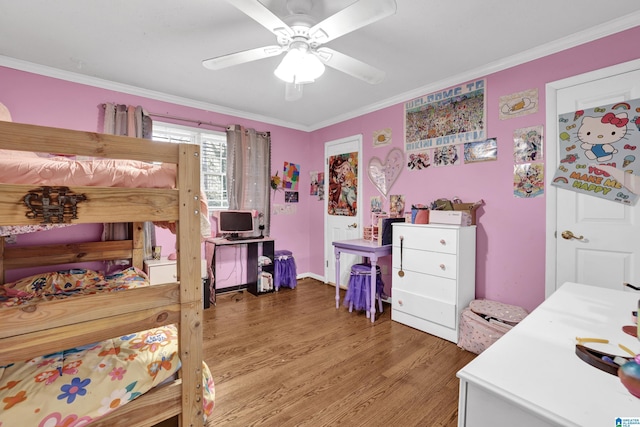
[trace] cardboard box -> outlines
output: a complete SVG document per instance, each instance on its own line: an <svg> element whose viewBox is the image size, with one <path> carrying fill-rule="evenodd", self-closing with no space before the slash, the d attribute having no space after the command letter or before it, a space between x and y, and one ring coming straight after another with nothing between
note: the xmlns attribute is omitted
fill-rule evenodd
<svg viewBox="0 0 640 427"><path fill-rule="evenodd" d="M453 203L454 211L463 211L469 213L471 220L471 225L477 225L476 218L476 209L482 205L483 201L481 200L480 202L472 203Z"/></svg>
<svg viewBox="0 0 640 427"><path fill-rule="evenodd" d="M472 220L470 212L466 211L457 211L431 210L429 216L429 223L436 224L449 224L454 225L467 226L472 225Z"/></svg>

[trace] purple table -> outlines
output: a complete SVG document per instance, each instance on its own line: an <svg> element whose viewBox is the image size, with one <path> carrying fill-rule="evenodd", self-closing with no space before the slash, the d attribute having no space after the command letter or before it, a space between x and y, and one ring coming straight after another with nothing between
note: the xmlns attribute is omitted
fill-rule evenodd
<svg viewBox="0 0 640 427"><path fill-rule="evenodd" d="M343 252L361 256L370 259L371 266L370 287L371 285L370 317L372 324L375 320L376 279L376 267L378 258L384 256L391 255L392 249L392 245L386 245L378 246L377 242L366 239L355 239L351 240L337 241L332 242L336 259L335 265L336 277L336 308L339 309L340 263L340 254Z"/></svg>

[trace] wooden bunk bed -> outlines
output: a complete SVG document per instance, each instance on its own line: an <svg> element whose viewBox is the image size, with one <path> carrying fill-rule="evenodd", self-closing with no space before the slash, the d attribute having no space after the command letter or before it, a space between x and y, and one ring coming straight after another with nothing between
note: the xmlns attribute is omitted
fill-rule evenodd
<svg viewBox="0 0 640 427"><path fill-rule="evenodd" d="M134 232L132 240L17 247L0 243L0 278L3 284L6 270L33 266L54 265L85 261L131 259L132 265L142 270L143 257L142 240L142 221L150 221L175 224L179 283L149 286L118 292L110 292L1 308L0 313L0 366L37 355L46 354L108 338L174 323L178 329L180 368L179 377L168 384L153 389L94 422L91 426L151 426L177 415L181 426L203 426L203 382L202 325L203 293L200 266L201 259L200 218L201 212L199 147L195 145L162 143L132 138L0 121L0 149L64 154L112 159L125 159L144 162L159 162L176 165L176 180L174 188L126 188L82 186L69 186L69 191L84 198L76 207L77 218L64 220L75 224L84 223L129 222ZM0 188L0 225L34 225L43 222L43 217L32 218L23 202L26 195L40 185L1 183Z"/></svg>

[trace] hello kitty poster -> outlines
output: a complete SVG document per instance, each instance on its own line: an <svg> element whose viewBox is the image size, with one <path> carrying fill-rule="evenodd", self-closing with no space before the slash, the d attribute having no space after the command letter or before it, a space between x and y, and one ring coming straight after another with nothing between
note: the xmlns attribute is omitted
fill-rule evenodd
<svg viewBox="0 0 640 427"><path fill-rule="evenodd" d="M633 206L639 195L632 192L609 174L597 168L599 165L610 166L629 174L640 175L640 99L627 101L573 112L559 115L559 137L560 163L551 185Z"/></svg>

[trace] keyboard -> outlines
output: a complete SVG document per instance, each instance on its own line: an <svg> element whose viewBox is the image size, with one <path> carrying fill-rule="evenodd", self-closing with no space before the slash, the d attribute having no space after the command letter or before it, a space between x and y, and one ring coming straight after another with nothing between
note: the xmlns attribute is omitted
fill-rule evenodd
<svg viewBox="0 0 640 427"><path fill-rule="evenodd" d="M226 235L225 240L230 241L236 241L253 240L260 239L264 237L262 236L227 236Z"/></svg>

